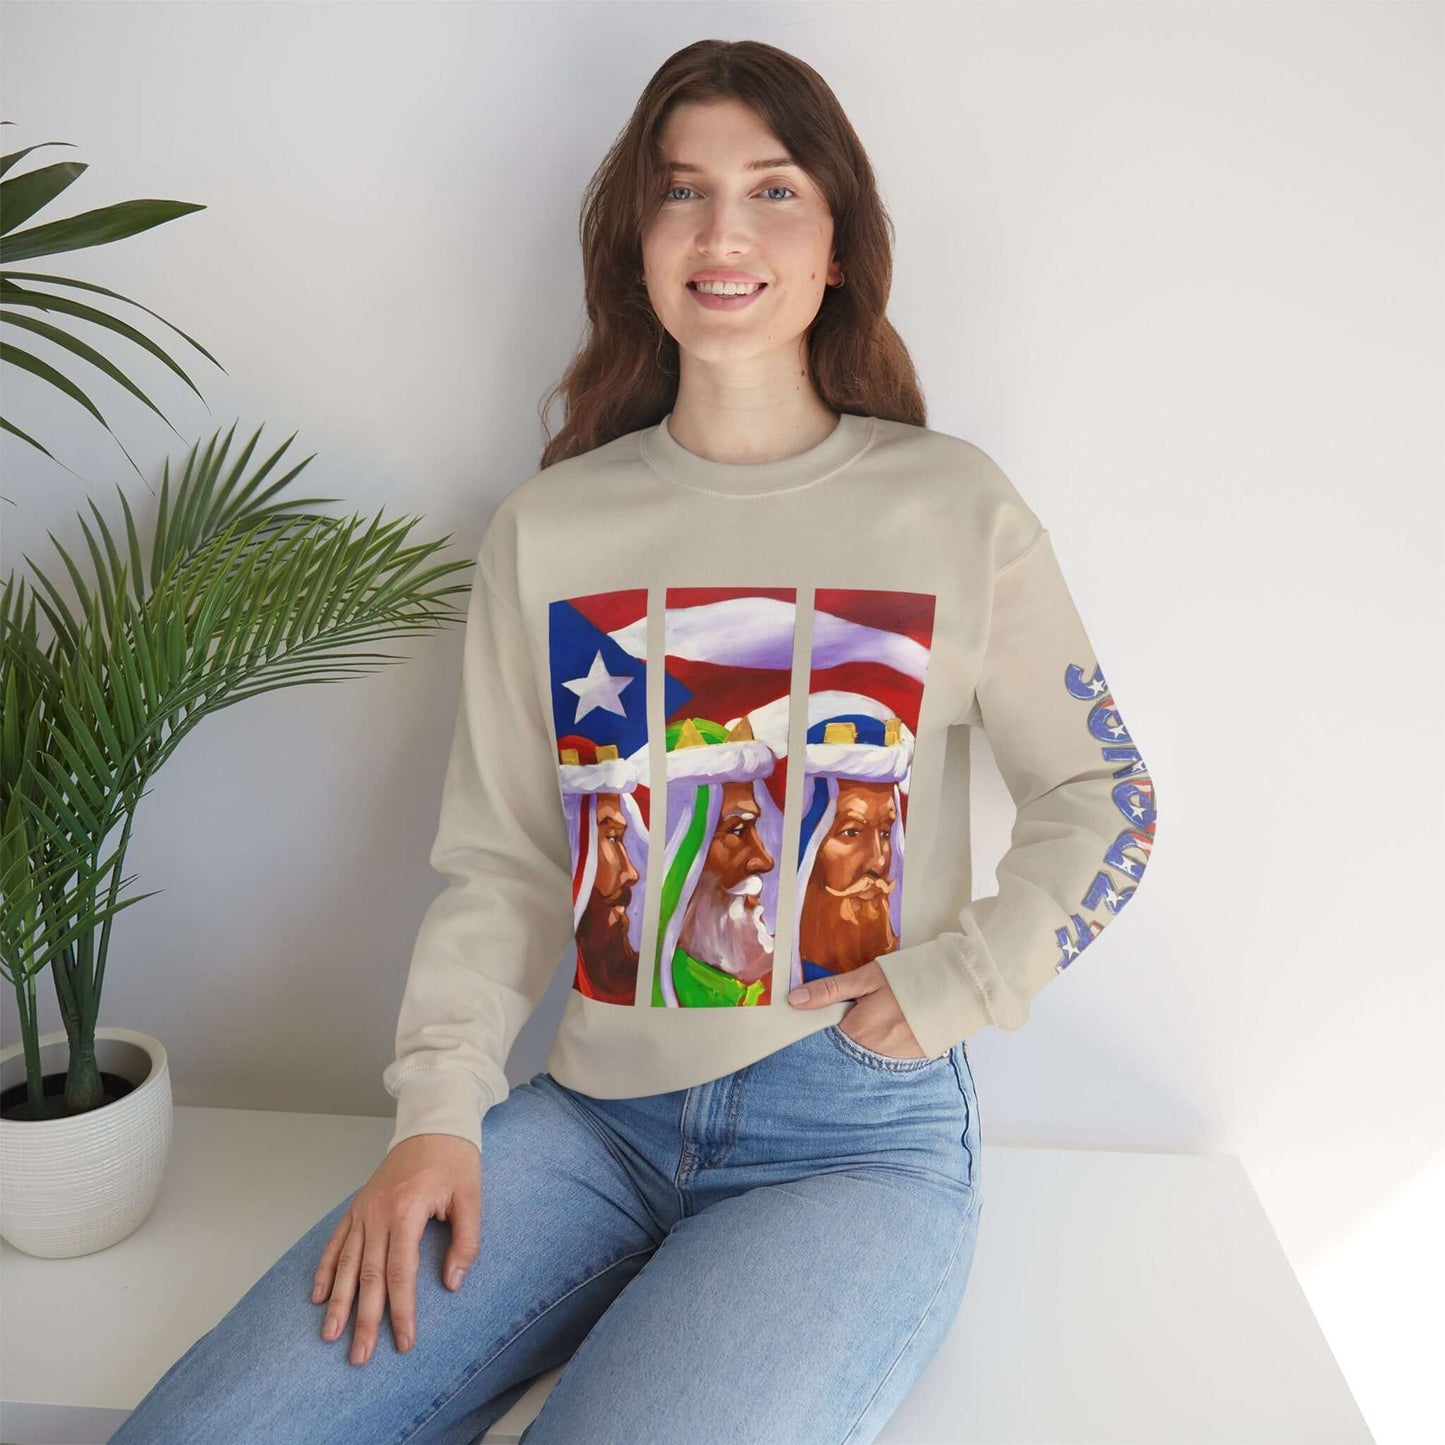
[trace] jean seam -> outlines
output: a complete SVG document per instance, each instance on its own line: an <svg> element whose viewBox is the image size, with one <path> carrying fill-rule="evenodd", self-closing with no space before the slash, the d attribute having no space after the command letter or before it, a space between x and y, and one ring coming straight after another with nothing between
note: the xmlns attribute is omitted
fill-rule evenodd
<svg viewBox="0 0 1445 1445"><path fill-rule="evenodd" d="M687 1198L689 1186L686 1180L690 1164L695 1165L695 1159L688 1139L689 1119L697 1094L696 1087L689 1087L684 1093L678 1115L678 1139L679 1159L673 1175L673 1185L676 1197L679 1218L688 1216L688 1202Z"/></svg>
<svg viewBox="0 0 1445 1445"><path fill-rule="evenodd" d="M870 1395L850 1428L838 1444L845 1445L854 1438L859 1425L866 1416L883 1389L894 1374L912 1342L928 1318L938 1298L954 1269L964 1241L973 1225L972 1206L957 1237L948 1261L929 1300L909 1334L900 1347L893 1361Z"/></svg>
<svg viewBox="0 0 1445 1445"><path fill-rule="evenodd" d="M957 1059L950 1056L952 1065L964 1104L965 1112L964 1131L962 1137L963 1146L968 1158L968 1183L970 1188L976 1188L977 1163L974 1152L969 1143L969 1134L974 1122L975 1110L973 1100L976 1096L976 1084L972 1091L964 1085L962 1072ZM973 1083L971 1070L965 1054L963 1068L968 1069L970 1083Z"/></svg>
<svg viewBox="0 0 1445 1445"><path fill-rule="evenodd" d="M399 1437L398 1445L403 1445L428 1424L469 1385L471 1381L536 1324L572 1295L594 1282L621 1264L640 1255L651 1255L653 1247L630 1252L618 1258L569 1289L523 1325L488 1357L469 1370L457 1386L411 1429Z"/></svg>

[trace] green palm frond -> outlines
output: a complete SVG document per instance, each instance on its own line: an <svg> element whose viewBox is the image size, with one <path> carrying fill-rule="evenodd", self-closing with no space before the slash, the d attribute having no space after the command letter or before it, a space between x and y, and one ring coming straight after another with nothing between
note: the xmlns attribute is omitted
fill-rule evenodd
<svg viewBox="0 0 1445 1445"><path fill-rule="evenodd" d="M137 805L158 769L202 718L259 693L316 682L344 681L406 656L368 650L377 639L420 635L464 615L444 599L470 590L466 582L445 583L471 561L433 562L450 540L409 543L419 518L340 517L303 510L308 502L275 499L311 458L267 481L292 439L247 472L260 431L226 467L234 429L189 458L173 498L167 466L148 561L123 493L124 539L92 502L94 529L82 518L94 580L51 537L69 572L75 603L27 557L40 586L29 597L11 575L0 589L0 760L0 961L21 999L39 971L50 966L68 1028L93 1035L112 922L128 880L119 876ZM38 642L37 605L50 620L54 636L44 649ZM102 850L118 826L121 845L102 863Z"/></svg>
<svg viewBox="0 0 1445 1445"><path fill-rule="evenodd" d="M54 320L64 318L94 325L143 349L167 367L200 397L194 382L166 351L139 330L101 308L24 282L37 282L60 290L85 291L139 306L114 290L72 278L13 269L14 263L104 245L133 236L206 207L195 203L150 199L122 202L18 230L78 180L88 167L81 162L59 161L19 175L7 175L16 163L41 145L0 156L0 249L0 301L0 323L56 346L64 356L120 385L175 430L166 416L146 393L100 352ZM9 363L53 387L91 415L115 438L115 433L86 388L43 358L12 340L0 341L0 363ZM0 417L0 428L56 461L46 446L6 418ZM165 324L219 368L220 364L202 345L144 306L138 307ZM116 441L138 476L143 474L117 436Z"/></svg>

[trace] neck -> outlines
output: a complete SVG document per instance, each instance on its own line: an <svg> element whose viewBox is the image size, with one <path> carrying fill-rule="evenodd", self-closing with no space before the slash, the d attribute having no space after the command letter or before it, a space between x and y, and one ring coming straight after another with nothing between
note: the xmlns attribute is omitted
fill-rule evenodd
<svg viewBox="0 0 1445 1445"><path fill-rule="evenodd" d="M804 379L790 390L773 387L729 392L709 387L688 387L683 379L670 416L669 429L678 444L705 460L734 464L764 463L786 459L817 446L833 432L839 417Z"/></svg>

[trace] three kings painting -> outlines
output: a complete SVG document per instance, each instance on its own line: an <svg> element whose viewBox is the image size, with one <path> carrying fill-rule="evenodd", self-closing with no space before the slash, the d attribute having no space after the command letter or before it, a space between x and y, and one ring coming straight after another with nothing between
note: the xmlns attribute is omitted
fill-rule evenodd
<svg viewBox="0 0 1445 1445"><path fill-rule="evenodd" d="M666 588L664 594L662 688L666 749L664 848L655 929L646 928L652 798L647 710L647 591L628 589L556 601L549 606L549 663L560 789L569 832L577 960L573 986L589 998L625 1006L692 1007L768 1005L773 996L783 851L797 608L794 588ZM787 987L859 966L900 946L908 782L932 639L935 599L931 594L832 588L815 592L806 696L805 756L797 806L801 814ZM642 968L645 936L654 942Z"/></svg>

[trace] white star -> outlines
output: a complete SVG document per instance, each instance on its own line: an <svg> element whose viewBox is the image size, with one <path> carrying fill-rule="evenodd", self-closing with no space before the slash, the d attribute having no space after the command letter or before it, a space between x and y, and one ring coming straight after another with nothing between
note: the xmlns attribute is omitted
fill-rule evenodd
<svg viewBox="0 0 1445 1445"><path fill-rule="evenodd" d="M609 675L598 650L586 677L562 682L563 686L577 695L580 701L573 722L578 722L597 707L626 718L626 707L620 702L619 693L635 679L631 676Z"/></svg>

